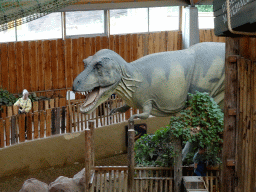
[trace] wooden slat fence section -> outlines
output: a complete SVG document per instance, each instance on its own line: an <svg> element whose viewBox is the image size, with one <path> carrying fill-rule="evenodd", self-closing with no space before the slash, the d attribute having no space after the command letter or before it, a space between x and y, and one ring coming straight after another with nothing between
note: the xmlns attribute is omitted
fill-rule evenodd
<svg viewBox="0 0 256 192"><path fill-rule="evenodd" d="M173 190L173 170L172 168L154 167L135 167L135 178L134 188L136 192L140 192L147 191L151 192L156 191L168 191L172 192Z"/></svg>
<svg viewBox="0 0 256 192"><path fill-rule="evenodd" d="M97 166L92 168L95 172L92 185L91 187L91 191L103 192L104 191L127 191L127 183L128 167L126 166Z"/></svg>
<svg viewBox="0 0 256 192"><path fill-rule="evenodd" d="M166 32L160 32L140 34L115 35L109 37L95 37L85 38L81 37L77 39L32 41L28 42L14 42L1 44L0 49L1 54L0 61L1 65L0 78L0 85L12 93L21 93L24 88L31 92L37 91L52 90L50 94L59 93L64 96L62 91L54 91L58 89L70 88L76 76L84 69L82 60L92 55L97 51L103 49L112 49L121 55L127 62L131 62L144 56L151 53L155 53L165 51L178 50L182 49L181 36L181 31L168 31ZM213 41L223 41L223 38L209 38ZM205 37L205 33L209 33L208 35L213 36L213 29L210 33L205 31L201 32ZM39 96L47 94L45 93L38 93ZM206 39L203 37L202 41Z"/></svg>

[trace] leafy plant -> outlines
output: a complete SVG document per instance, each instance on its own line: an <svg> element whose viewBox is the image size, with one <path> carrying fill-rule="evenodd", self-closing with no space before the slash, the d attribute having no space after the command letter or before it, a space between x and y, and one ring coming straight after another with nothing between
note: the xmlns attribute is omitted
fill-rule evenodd
<svg viewBox="0 0 256 192"><path fill-rule="evenodd" d="M9 106L13 105L16 101L17 99L14 95L8 92L8 91L1 88L0 89L0 106L4 105Z"/></svg>
<svg viewBox="0 0 256 192"><path fill-rule="evenodd" d="M173 138L180 138L183 142L183 146L187 142L193 142L198 144L198 146L205 147L207 148L207 159L210 164L220 163L220 159L218 155L221 150L221 146L222 140L221 135L223 131L224 121L224 114L214 100L210 97L208 93L203 93L197 92L194 94L189 94L189 101L186 103L187 107L175 116L171 117L169 125L159 130L153 135L145 135L135 142L135 160L138 165L149 166L171 166L174 153L173 148L171 143ZM191 164L194 153L197 149L196 147L193 152L186 157L185 164Z"/></svg>

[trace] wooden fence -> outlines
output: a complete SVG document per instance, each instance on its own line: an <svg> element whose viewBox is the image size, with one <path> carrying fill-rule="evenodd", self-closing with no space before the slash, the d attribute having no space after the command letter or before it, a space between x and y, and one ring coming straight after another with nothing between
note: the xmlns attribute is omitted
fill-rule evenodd
<svg viewBox="0 0 256 192"><path fill-rule="evenodd" d="M48 137L52 135L59 134L70 133L75 132L82 131L88 127L88 123L91 119L95 121L95 127L100 127L122 122L128 119L131 115L139 112L140 111L131 109L125 113L120 113L118 112L112 115L109 115L111 109L122 106L124 102L118 96L112 95L106 102L97 107L95 111L88 115L82 114L80 111L80 106L85 100L71 100L69 105L66 106L66 99L64 98L59 99L55 100L54 99L40 102L33 102L33 106L31 112L27 114L18 114L18 107L12 106L4 107L4 113L2 113L2 118L0 118L0 148L13 144L23 142L26 140L25 135L27 135L27 140L31 140ZM25 132L25 126L27 131Z"/></svg>
<svg viewBox="0 0 256 192"><path fill-rule="evenodd" d="M71 88L74 78L85 68L82 60L94 54L101 49L110 49L118 53L128 62L130 62L149 54L158 52L178 50L182 49L181 31L168 31L166 32L162 32L138 34L116 35L110 36L109 38L105 36L89 37L87 38L83 37L76 39L68 39L64 40L60 39L54 40L31 41L4 43L0 44L0 87L7 89L9 92L17 94L22 92L25 87L30 92L37 92L38 96L44 95L50 97L54 94L64 97L67 90ZM224 42L225 38L215 36L213 30L200 30L200 42L210 41L219 42Z"/></svg>
<svg viewBox="0 0 256 192"><path fill-rule="evenodd" d="M31 111L32 112L38 111L45 110L56 107L61 107L66 106L66 98L53 98L55 99L44 100L36 101L32 102L32 106ZM18 113L18 107L16 106L0 106L0 118L3 118L10 117L13 115L17 115Z"/></svg>

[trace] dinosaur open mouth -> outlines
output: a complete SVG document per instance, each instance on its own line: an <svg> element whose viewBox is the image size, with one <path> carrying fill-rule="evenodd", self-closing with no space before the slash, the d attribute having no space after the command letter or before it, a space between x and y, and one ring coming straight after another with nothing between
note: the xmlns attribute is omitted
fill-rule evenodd
<svg viewBox="0 0 256 192"><path fill-rule="evenodd" d="M108 87L96 87L92 90L84 92L80 92L81 94L86 96L86 97L85 101L81 107L83 110L83 112L87 112L91 110L95 105L103 93L107 91L110 88Z"/></svg>

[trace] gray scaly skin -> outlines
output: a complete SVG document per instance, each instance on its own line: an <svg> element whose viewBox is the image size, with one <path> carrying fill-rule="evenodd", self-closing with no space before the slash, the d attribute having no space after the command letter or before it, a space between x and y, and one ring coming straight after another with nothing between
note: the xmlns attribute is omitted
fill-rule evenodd
<svg viewBox="0 0 256 192"><path fill-rule="evenodd" d="M184 108L186 100L188 99L188 93L195 93L196 90L209 93L221 107L223 107L224 93L224 79L225 43L208 43L199 43L185 50L164 52L149 55L141 58L133 62L128 63L119 55L113 51L106 49L98 51L94 56L91 56L84 60L85 66L85 70L76 77L73 84L73 90L76 92L89 92L88 97L90 99L91 92L95 92L97 96L94 100L81 107L80 111L87 114L92 112L98 106L105 101L115 92L127 103L122 107L112 110L111 113L127 111L130 107L142 109L143 113L133 115L130 120L137 118L144 119L148 118L150 114L154 116L168 116L177 112Z"/></svg>

